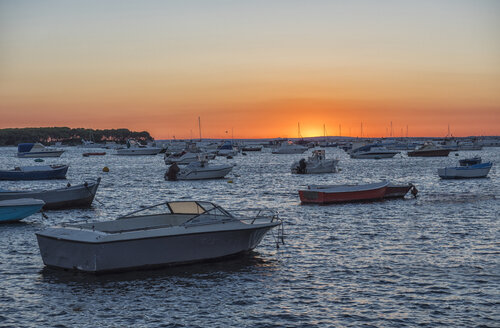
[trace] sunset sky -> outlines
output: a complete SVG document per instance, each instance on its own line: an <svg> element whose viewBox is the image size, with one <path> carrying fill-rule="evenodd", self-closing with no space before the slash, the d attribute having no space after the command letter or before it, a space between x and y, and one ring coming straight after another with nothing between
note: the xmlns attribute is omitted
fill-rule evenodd
<svg viewBox="0 0 500 328"><path fill-rule="evenodd" d="M454 136L483 135L500 135L500 1L461 0L403 1L138 1L117 0L81 1L0 1L0 128L15 127L60 126L95 128L125 128L148 131L157 139L198 137L198 117L201 117L203 137L222 138L234 134L234 138L297 137L297 122L304 137L323 135L323 124L328 135L339 135L339 124L343 135L359 136L362 122L364 136L385 137L392 121L395 136L406 135L407 125L409 136L446 136L449 124Z"/></svg>

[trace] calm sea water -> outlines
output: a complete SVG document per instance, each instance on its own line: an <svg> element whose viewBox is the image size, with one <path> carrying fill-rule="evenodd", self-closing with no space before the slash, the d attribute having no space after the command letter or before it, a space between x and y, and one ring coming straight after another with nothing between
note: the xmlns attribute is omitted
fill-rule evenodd
<svg viewBox="0 0 500 328"><path fill-rule="evenodd" d="M342 171L337 174L299 176L290 174L289 165L305 155L273 155L267 152L214 161L234 163L235 167L226 180L169 182L163 179L166 168L162 156L132 157L113 156L110 150L106 156L85 158L81 154L89 149L69 148L60 159L47 159L45 163L69 163L68 180L53 181L0 182L0 188L52 188L64 186L68 182L75 184L100 176L103 180L91 209L47 212L47 220L36 214L17 224L5 224L0 227L0 326L39 327L124 327L297 327L301 326L336 327L362 326L373 327L498 327L500 323L500 260L499 183L500 148L454 153L447 158L410 158L401 155L385 160L354 160L338 149L327 149L327 156L339 157ZM277 209L285 220L286 244L277 249L270 233L251 254L225 261L154 270L95 276L44 268L34 233L57 223L87 220L109 220L145 205L176 199L192 199L212 201L228 209L266 206ZM297 190L311 184L330 183L374 182L382 178L414 183L419 191L419 198L368 203L321 206L300 205ZM454 166L460 158L477 154L496 163L486 179L450 181L439 180L437 167ZM32 159L17 159L15 147L0 148L0 168L35 164ZM103 166L111 168L109 173L102 173Z"/></svg>

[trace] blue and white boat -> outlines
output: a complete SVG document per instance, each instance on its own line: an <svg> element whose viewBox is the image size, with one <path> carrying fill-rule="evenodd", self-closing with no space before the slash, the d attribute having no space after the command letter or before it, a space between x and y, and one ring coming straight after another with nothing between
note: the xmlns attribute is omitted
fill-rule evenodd
<svg viewBox="0 0 500 328"><path fill-rule="evenodd" d="M22 143L18 145L18 151L17 156L21 158L29 158L52 157L60 157L64 151L64 150L49 148L51 147L46 147L39 143Z"/></svg>
<svg viewBox="0 0 500 328"><path fill-rule="evenodd" d="M20 199L0 201L0 223L18 221L27 217L41 210L41 209L45 203L43 200L30 198L24 198Z"/></svg>
<svg viewBox="0 0 500 328"><path fill-rule="evenodd" d="M61 164L45 165L32 166L16 167L10 170L0 170L0 180L35 180L58 179L65 179L67 171L69 167L68 165Z"/></svg>
<svg viewBox="0 0 500 328"><path fill-rule="evenodd" d="M483 163L464 166L454 167L450 167L438 169L438 175L443 179L451 179L474 178L479 178L486 177L490 170L492 166L492 162L486 162L488 163Z"/></svg>
<svg viewBox="0 0 500 328"><path fill-rule="evenodd" d="M237 155L237 150L234 149L232 141L225 141L222 146L219 147L217 151L217 155L220 156L233 156Z"/></svg>

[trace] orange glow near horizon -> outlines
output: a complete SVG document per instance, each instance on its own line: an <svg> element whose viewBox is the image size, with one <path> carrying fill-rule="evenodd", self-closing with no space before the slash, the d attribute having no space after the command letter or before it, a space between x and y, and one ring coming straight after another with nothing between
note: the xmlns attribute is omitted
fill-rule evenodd
<svg viewBox="0 0 500 328"><path fill-rule="evenodd" d="M414 137L445 137L449 127L454 137L500 135L500 7L500 3L484 1L467 2L449 3L438 0L427 4L413 3L346 2L316 0L312 5L305 2L279 1L257 3L235 2L201 2L196 6L182 2L110 1L92 7L78 1L63 3L50 1L46 3L6 1L0 3L0 128L51 126L62 126L104 129L119 128L149 132L155 139L176 139L199 138L197 117L201 117L202 138L296 138L299 122L302 137L323 136L324 124L327 135L342 136L360 137L363 123L363 137L389 137L391 121L394 135Z"/></svg>

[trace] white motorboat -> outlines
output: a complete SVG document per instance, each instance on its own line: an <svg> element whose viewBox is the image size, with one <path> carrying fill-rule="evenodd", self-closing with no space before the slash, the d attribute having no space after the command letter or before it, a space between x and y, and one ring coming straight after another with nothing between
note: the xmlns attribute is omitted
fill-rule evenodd
<svg viewBox="0 0 500 328"><path fill-rule="evenodd" d="M326 159L324 150L314 150L311 156L307 159L302 159L293 163L291 167L291 172L295 174L307 174L330 173L335 173L338 171L337 167L339 160L337 159Z"/></svg>
<svg viewBox="0 0 500 328"><path fill-rule="evenodd" d="M48 147L46 147L40 143L22 143L18 145L18 150L17 157L24 158L30 158L53 157L60 157L64 151L64 150L57 149Z"/></svg>
<svg viewBox="0 0 500 328"><path fill-rule="evenodd" d="M233 166L231 165L213 165L209 164L206 160L201 160L189 163L188 165L180 169L179 170L171 167L166 171L165 178L169 180L193 180L214 179L218 179L223 178L232 170ZM171 168L174 170L178 170L178 172L171 172Z"/></svg>
<svg viewBox="0 0 500 328"><path fill-rule="evenodd" d="M97 148L104 148L105 145L100 143L95 143L94 141L90 140L86 140L82 138L81 140L82 144L79 146L82 148L90 148L92 149Z"/></svg>
<svg viewBox="0 0 500 328"><path fill-rule="evenodd" d="M370 144L355 149L350 152L350 157L357 159L376 159L391 158L401 152L393 150L390 150L383 146L379 144Z"/></svg>
<svg viewBox="0 0 500 328"><path fill-rule="evenodd" d="M142 155L155 155L159 153L162 149L158 147L141 145L137 141L133 140L128 140L127 143L127 148L118 148L116 154L117 155L137 156Z"/></svg>
<svg viewBox="0 0 500 328"><path fill-rule="evenodd" d="M287 142L281 143L281 145L274 149L272 151L273 154L301 154L308 150L308 147L307 147L300 145L295 144L289 141L290 142Z"/></svg>
<svg viewBox="0 0 500 328"><path fill-rule="evenodd" d="M195 201L174 201L159 204L130 213L115 220L89 223L65 225L47 229L36 234L40 251L44 264L51 267L97 273L166 266L217 259L246 252L256 248L268 230L283 224L276 214L260 211L251 217L235 216L219 206L209 202Z"/></svg>
<svg viewBox="0 0 500 328"><path fill-rule="evenodd" d="M175 163L179 165L185 165L189 164L193 162L197 162L199 159L200 154L198 153L194 153L186 151L182 151L182 152L169 155L165 154L164 159L166 165L170 165Z"/></svg>
<svg viewBox="0 0 500 328"><path fill-rule="evenodd" d="M451 179L474 178L482 178L487 176L493 164L494 163L489 162L485 163L482 163L470 165L466 165L457 167L450 167L442 168L438 169L438 175L443 179Z"/></svg>

